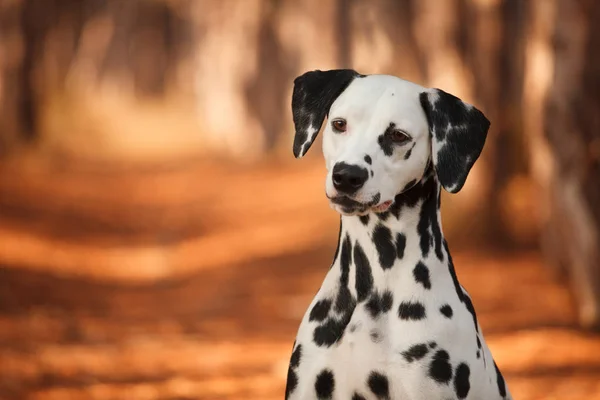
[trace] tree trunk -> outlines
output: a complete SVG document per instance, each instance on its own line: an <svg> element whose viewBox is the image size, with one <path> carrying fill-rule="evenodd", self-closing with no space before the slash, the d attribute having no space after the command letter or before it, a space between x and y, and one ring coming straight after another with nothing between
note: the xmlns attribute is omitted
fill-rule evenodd
<svg viewBox="0 0 600 400"><path fill-rule="evenodd" d="M128 134L132 137L131 127L126 128L140 103L162 102L173 93L193 92L183 86L181 80L185 81L188 88L193 73L189 72L186 80L181 66L190 53L192 36L191 25L184 12L187 5L185 1L172 4L166 1L74 0L55 1L41 0L14 0L0 6L1 51L4 56L0 69L2 85L0 89L0 129L2 142L31 138L43 144L76 148L83 142L92 154L100 148L99 143L124 142ZM114 131L110 125L118 119L124 131ZM130 124L141 125L139 115L135 115L138 119ZM106 96L108 86L112 89L112 97ZM157 135L161 133L147 133L145 137Z"/></svg>
<svg viewBox="0 0 600 400"><path fill-rule="evenodd" d="M586 327L600 327L600 118L597 113L600 106L600 57L596 51L600 46L600 30L593 28L600 15L600 3L591 0L585 1L556 0L552 2L532 2L527 71L524 114L529 116L528 126L531 138L532 171L542 190L540 200L543 213L542 245L547 262L556 271L566 273L571 282L574 296L577 300L580 324Z"/></svg>
<svg viewBox="0 0 600 400"><path fill-rule="evenodd" d="M31 92L26 88L27 82L24 69L25 40L21 32L21 16L22 8L19 2L0 2L0 155L4 155L10 152L22 139L30 134L28 127L31 121L28 110L30 102L27 94Z"/></svg>

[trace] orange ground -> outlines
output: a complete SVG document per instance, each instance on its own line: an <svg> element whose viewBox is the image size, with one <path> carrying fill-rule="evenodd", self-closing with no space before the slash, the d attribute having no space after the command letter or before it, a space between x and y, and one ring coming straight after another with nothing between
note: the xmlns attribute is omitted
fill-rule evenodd
<svg viewBox="0 0 600 400"><path fill-rule="evenodd" d="M0 165L0 296L0 399L181 399L282 399L289 354L299 320L319 285L331 259L336 239L337 219L321 199L320 167L244 169L195 167L150 172L110 171L99 168L51 170ZM454 251L459 277L473 297L483 331L516 399L600 399L600 336L579 332L566 288L551 279L535 254L494 254Z"/></svg>

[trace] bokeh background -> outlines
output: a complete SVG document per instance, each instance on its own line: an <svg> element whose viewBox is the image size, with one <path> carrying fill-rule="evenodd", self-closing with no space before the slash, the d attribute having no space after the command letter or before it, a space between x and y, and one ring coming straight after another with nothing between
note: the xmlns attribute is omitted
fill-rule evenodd
<svg viewBox="0 0 600 400"><path fill-rule="evenodd" d="M516 399L600 399L600 141L600 1L589 0L0 0L0 399L178 399L282 399L288 360L298 323L326 273L336 245L338 217L328 206L323 191L325 172L318 145L301 161L293 159L291 147L293 132L290 105L293 78L308 70L351 67L364 74L387 73L450 92L482 109L493 123L483 155L459 195L443 195L444 230L456 261L459 277L472 296L487 340Z"/></svg>

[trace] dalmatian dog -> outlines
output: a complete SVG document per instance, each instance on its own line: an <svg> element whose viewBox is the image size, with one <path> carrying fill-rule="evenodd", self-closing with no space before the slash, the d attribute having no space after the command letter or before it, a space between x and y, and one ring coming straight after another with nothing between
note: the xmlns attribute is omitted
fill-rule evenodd
<svg viewBox="0 0 600 400"><path fill-rule="evenodd" d="M293 147L294 156L299 159L308 151L327 117L323 135L323 150L327 171L325 190L332 208L341 214L338 244L332 265L302 320L293 347L287 377L285 399L401 400L464 399L476 400L513 399L483 337L471 299L458 280L447 243L442 233L440 211L441 187L452 194L461 190L470 170L482 151L490 123L478 109L439 89L429 89L389 75L362 75L353 70L308 71L295 79L292 100L293 118L296 132Z"/></svg>

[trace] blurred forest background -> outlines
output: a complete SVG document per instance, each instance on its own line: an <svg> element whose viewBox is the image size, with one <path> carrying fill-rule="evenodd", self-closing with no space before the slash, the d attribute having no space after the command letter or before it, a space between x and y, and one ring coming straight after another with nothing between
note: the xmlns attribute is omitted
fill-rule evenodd
<svg viewBox="0 0 600 400"><path fill-rule="evenodd" d="M291 344L300 319L325 274L335 247L338 217L328 207L323 193L324 167L318 145L300 162L292 158L293 129L290 104L293 79L307 70L351 67L364 74L387 73L450 92L482 109L492 122L486 148L460 194L444 196L444 229L455 255L460 279L473 296L485 334L516 399L600 399L600 315L600 27L600 1L589 0L0 0L0 399L282 399Z"/></svg>

